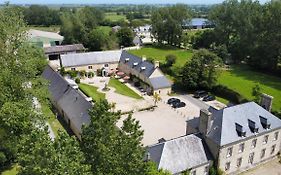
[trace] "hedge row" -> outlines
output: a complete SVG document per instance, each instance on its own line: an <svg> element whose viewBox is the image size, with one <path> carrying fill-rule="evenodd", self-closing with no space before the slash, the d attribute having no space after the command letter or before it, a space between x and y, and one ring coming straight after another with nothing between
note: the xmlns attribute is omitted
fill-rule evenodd
<svg viewBox="0 0 281 175"><path fill-rule="evenodd" d="M212 92L217 96L222 97L228 100L233 103L238 104L248 102L248 100L240 94L237 92L228 88L228 87L222 85L218 85L212 88Z"/></svg>

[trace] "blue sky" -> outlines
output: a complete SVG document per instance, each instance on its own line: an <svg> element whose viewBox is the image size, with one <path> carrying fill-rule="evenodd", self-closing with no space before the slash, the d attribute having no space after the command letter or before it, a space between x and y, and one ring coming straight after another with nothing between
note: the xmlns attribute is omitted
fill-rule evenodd
<svg viewBox="0 0 281 175"><path fill-rule="evenodd" d="M171 3L169 4L176 3L196 4L209 4L220 3L224 0L8 0L10 3L15 4L102 4L121 4L125 3L138 4L146 4L144 3L151 4L164 4ZM261 4L269 0L260 0ZM2 3L6 1L7 0L0 0Z"/></svg>

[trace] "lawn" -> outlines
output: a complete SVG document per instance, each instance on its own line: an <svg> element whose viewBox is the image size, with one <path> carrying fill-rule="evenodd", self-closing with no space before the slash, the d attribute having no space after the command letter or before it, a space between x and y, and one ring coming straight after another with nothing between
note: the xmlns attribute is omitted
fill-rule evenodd
<svg viewBox="0 0 281 175"><path fill-rule="evenodd" d="M105 99L105 94L97 91L98 88L94 86L89 85L82 83L79 84L79 89L89 97L90 97L95 101L99 101Z"/></svg>
<svg viewBox="0 0 281 175"><path fill-rule="evenodd" d="M254 98L252 95L252 88L258 83L259 83L263 93L265 93L274 97L273 102L273 110L277 111L281 109L281 78L280 78L262 73L250 70L248 67L244 66L233 66L231 70L223 71L222 72L218 79L219 84L220 84L224 85L233 90L238 92L245 97L250 100L253 100Z"/></svg>
<svg viewBox="0 0 281 175"><path fill-rule="evenodd" d="M111 21L115 21L113 22L121 20L126 20L127 19L125 15L116 15L118 14L113 12L111 13L105 13L105 19L109 19Z"/></svg>
<svg viewBox="0 0 281 175"><path fill-rule="evenodd" d="M98 29L100 29L105 33L109 35L109 34L112 30L113 29L109 26L99 26Z"/></svg>
<svg viewBox="0 0 281 175"><path fill-rule="evenodd" d="M162 62L160 63L165 63L166 56L170 54L172 54L176 56L177 58L175 65L176 66L181 67L189 60L190 60L193 54L192 51L189 51L173 47L166 46L164 47L150 46L146 46L138 50L130 50L129 52L140 57L145 56L148 58L154 58L152 59Z"/></svg>
<svg viewBox="0 0 281 175"><path fill-rule="evenodd" d="M19 166L17 165L13 165L13 166L6 170L1 173L1 175L17 175L18 174L18 170Z"/></svg>
<svg viewBox="0 0 281 175"><path fill-rule="evenodd" d="M112 78L111 78L108 85L114 88L115 88L115 92L120 94L123 95L137 99L142 99L142 97L140 96L135 92L124 84L119 81L119 80Z"/></svg>
<svg viewBox="0 0 281 175"><path fill-rule="evenodd" d="M29 26L26 28L31 29L40 30L50 32L56 32L56 33L60 31L60 26L54 25L56 26L43 27L45 26Z"/></svg>

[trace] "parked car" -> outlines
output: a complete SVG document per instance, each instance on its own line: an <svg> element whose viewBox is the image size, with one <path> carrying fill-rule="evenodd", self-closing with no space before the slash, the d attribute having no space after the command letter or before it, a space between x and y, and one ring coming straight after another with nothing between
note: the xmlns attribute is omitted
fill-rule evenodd
<svg viewBox="0 0 281 175"><path fill-rule="evenodd" d="M174 103L179 103L181 101L179 99L175 98L170 98L169 100L168 98L167 104L172 105Z"/></svg>
<svg viewBox="0 0 281 175"><path fill-rule="evenodd" d="M203 99L203 101L212 101L216 99L215 96L211 95L207 95L209 96L205 96Z"/></svg>
<svg viewBox="0 0 281 175"><path fill-rule="evenodd" d="M201 91L196 91L193 97L197 98L201 98L207 96L208 96L208 92L207 92L203 90L199 90Z"/></svg>
<svg viewBox="0 0 281 175"><path fill-rule="evenodd" d="M173 103L172 106L174 108L178 108L185 107L187 105L183 102L179 102L177 103Z"/></svg>

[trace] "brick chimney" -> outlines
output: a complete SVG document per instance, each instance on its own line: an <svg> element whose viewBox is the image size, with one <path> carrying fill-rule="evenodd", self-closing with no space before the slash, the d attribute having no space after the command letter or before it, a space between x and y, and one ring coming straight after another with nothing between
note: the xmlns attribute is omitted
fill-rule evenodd
<svg viewBox="0 0 281 175"><path fill-rule="evenodd" d="M272 107L273 97L263 93L261 96L260 105L261 106L265 109L270 112Z"/></svg>
<svg viewBox="0 0 281 175"><path fill-rule="evenodd" d="M156 68L160 66L160 62L158 61L154 61L154 68Z"/></svg>
<svg viewBox="0 0 281 175"><path fill-rule="evenodd" d="M209 132L211 125L211 113L208 111L204 109L202 109L200 110L199 125L199 132L203 134L204 135L205 135Z"/></svg>

